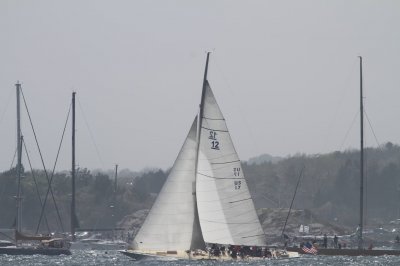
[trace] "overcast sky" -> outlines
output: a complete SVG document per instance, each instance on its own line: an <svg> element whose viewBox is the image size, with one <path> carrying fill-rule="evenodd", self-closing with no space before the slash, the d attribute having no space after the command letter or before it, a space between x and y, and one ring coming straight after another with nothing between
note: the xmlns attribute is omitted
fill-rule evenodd
<svg viewBox="0 0 400 266"><path fill-rule="evenodd" d="M280 156L299 153L316 154L359 147L359 111L359 73L357 56L362 55L364 59L365 106L379 143L390 141L400 144L400 1L202 1L27 1L1 0L0 5L0 171L10 167L16 145L15 84L17 80L21 81L47 167L52 168L73 91L77 92L77 160L79 167L111 169L116 162L123 168L140 170L146 167L168 168L173 164L199 106L206 51L212 51L209 70L209 81L226 120L239 156L243 160L264 153ZM35 169L41 167L26 114L23 110L22 125L23 131ZM69 123L59 160L58 170L69 169L71 162L71 131ZM366 146L378 146L366 121Z"/></svg>

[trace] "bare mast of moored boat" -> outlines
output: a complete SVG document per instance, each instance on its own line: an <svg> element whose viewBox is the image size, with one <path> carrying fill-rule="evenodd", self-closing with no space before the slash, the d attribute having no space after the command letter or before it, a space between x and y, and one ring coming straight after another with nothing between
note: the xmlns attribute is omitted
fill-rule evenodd
<svg viewBox="0 0 400 266"><path fill-rule="evenodd" d="M364 130L363 132L364 126L364 118L363 95L363 88L362 65L362 58L363 57L359 56L360 62L360 211L359 224L358 245L358 249L363 249L363 208L364 198Z"/></svg>
<svg viewBox="0 0 400 266"><path fill-rule="evenodd" d="M22 208L21 185L21 176L22 166L21 168L22 160L22 137L21 130L20 107L20 96L21 84L17 81L16 88L17 111L17 166L16 170L17 174L17 181L18 183L16 199L17 203L16 204L17 213L16 214L15 229L19 232L21 232L22 226ZM18 245L18 241L16 237L16 245Z"/></svg>
<svg viewBox="0 0 400 266"><path fill-rule="evenodd" d="M75 98L76 92L73 92L72 95L72 163L71 176L72 188L71 209L71 235L72 241L75 241L75 234L76 223L75 202L75 177L76 173L75 168L76 167L75 162Z"/></svg>

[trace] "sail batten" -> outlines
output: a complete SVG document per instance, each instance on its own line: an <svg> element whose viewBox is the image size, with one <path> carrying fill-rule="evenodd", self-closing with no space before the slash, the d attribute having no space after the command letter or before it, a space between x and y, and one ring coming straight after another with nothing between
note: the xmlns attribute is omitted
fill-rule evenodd
<svg viewBox="0 0 400 266"><path fill-rule="evenodd" d="M200 128L213 131L224 132L229 132L227 130L219 129L214 129L206 127L202 127Z"/></svg>

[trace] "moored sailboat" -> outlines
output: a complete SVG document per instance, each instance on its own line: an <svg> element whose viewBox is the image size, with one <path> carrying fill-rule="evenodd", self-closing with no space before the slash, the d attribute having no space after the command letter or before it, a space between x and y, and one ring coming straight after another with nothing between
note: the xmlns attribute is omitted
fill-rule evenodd
<svg viewBox="0 0 400 266"><path fill-rule="evenodd" d="M15 245L0 246L0 254L9 255L33 255L37 254L44 255L71 255L69 242L62 238L54 238L50 236L36 235L27 235L22 233L22 201L23 199L21 189L22 161L22 147L24 142L21 130L20 107L20 101L21 85L18 81L16 85L17 107L17 161L16 172L17 184L16 207L15 228L14 232L15 240Z"/></svg>
<svg viewBox="0 0 400 266"><path fill-rule="evenodd" d="M362 58L363 57L359 56L360 86L360 171L359 212L359 224L357 229L356 234L358 245L357 249L345 248L318 248L318 255L339 256L376 256L391 255L400 256L400 250L388 249L373 249L372 248L365 249L363 234L364 222L364 114L363 81ZM301 248L295 247L288 247L287 249L291 251L295 251L304 254L310 254L306 250Z"/></svg>

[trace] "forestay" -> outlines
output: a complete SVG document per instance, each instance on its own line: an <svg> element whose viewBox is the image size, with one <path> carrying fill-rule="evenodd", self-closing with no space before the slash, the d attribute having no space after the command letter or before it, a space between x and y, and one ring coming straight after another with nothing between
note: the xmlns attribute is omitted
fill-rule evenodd
<svg viewBox="0 0 400 266"><path fill-rule="evenodd" d="M197 117L196 117L185 141L166 181L162 188L145 221L134 240L134 248L141 250L166 251L171 250L186 250L204 247L201 237L199 241L191 239L202 235L201 234L198 224L195 220L195 166L197 143L196 139L197 133Z"/></svg>
<svg viewBox="0 0 400 266"><path fill-rule="evenodd" d="M198 161L196 183L197 204L203 238L206 243L214 243L239 245L264 246L266 243L264 234L254 207L252 199L247 186L240 161L233 144L224 118L216 101L212 91L206 80L203 99L203 114L200 131Z"/></svg>

